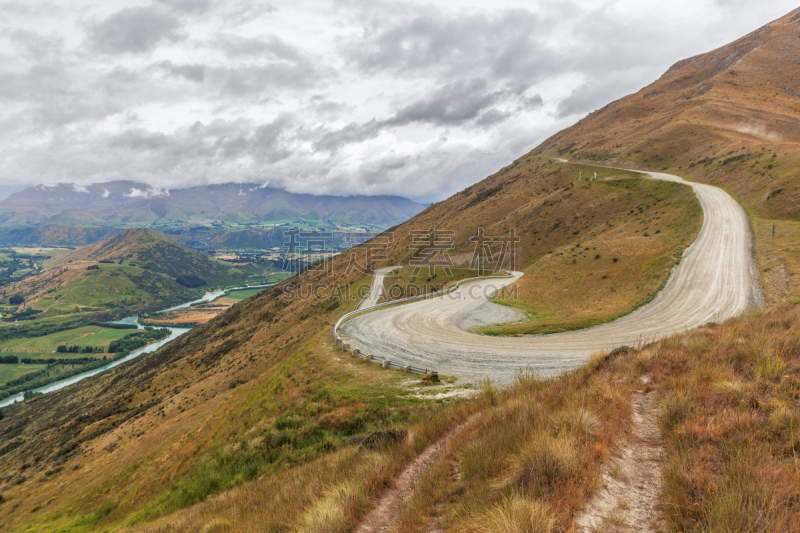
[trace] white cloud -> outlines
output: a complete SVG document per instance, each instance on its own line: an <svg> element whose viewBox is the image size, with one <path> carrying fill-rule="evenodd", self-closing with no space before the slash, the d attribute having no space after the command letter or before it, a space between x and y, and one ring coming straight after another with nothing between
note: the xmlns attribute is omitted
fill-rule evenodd
<svg viewBox="0 0 800 533"><path fill-rule="evenodd" d="M677 60L719 47L796 8L794 1L680 0L659 3L634 0L497 0L488 4L477 0L397 1L307 0L279 5L230 2L161 1L136 7L82 0L59 6L44 2L12 0L2 4L7 30L0 38L0 92L8 105L0 107L0 186L17 185L20 176L31 175L29 184L73 181L81 175L83 184L132 179L152 187L128 193L148 198L172 188L231 182L276 187L313 194L402 194L424 202L440 199L482 178L592 110L650 83ZM172 30L177 45L163 34ZM45 157L55 145L59 153Z"/></svg>
<svg viewBox="0 0 800 533"><path fill-rule="evenodd" d="M135 188L131 188L124 196L130 198L144 198L146 199L151 198L169 196L170 194L168 189L155 187L150 187L149 189L143 190Z"/></svg>

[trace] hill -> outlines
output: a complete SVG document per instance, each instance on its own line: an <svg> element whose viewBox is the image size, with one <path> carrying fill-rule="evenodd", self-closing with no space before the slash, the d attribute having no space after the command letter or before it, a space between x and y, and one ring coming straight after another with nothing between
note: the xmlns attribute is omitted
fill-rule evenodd
<svg viewBox="0 0 800 533"><path fill-rule="evenodd" d="M226 223L280 223L298 221L321 223L328 227L343 225L386 228L406 220L423 209L421 205L401 197L387 196L352 196L344 197L297 194L283 190L250 184L224 184L199 186L186 189L156 189L144 184L130 181L116 181L81 187L70 184L42 185L31 187L0 201L0 225L17 226L51 224L68 225L109 225L134 226L171 224L176 225L194 222L222 221Z"/></svg>
<svg viewBox="0 0 800 533"><path fill-rule="evenodd" d="M111 236L121 233L124 229L107 226L86 226L64 225L30 226L0 226L0 242L5 244L43 246L63 246L72 247L83 246L101 241Z"/></svg>
<svg viewBox="0 0 800 533"><path fill-rule="evenodd" d="M759 217L800 220L800 190L797 185L797 169L800 158L800 64L795 60L800 22L800 9L795 11L726 46L676 63L660 79L636 93L609 104L544 142L534 153L644 167L676 171L693 179L723 187L736 195Z"/></svg>
<svg viewBox="0 0 800 533"><path fill-rule="evenodd" d="M330 272L308 270L242 303L159 351L72 386L4 409L0 429L0 456L7 485L5 522L13 529L83 531L124 527L141 531L352 531L411 462L422 457L415 481L393 519L400 531L419 531L428 526L457 531L571 530L593 494L628 475L607 461L630 455L631 439L639 439L641 418L651 422L645 441L663 435L663 491L653 491L671 530L792 531L798 522L797 455L800 385L796 306L775 307L762 315L704 327L650 346L600 355L583 369L560 379L540 380L524 376L506 392L486 384L476 399L454 402L465 390L380 369L334 348L327 333L339 317L356 307L371 278L354 266L352 253L335 257ZM631 296L622 307L635 305L653 263L663 275L684 239L691 239L692 205L680 187L662 191L623 171L596 170L609 181L577 182L578 164L562 166L539 155L559 155L638 166L660 162L658 168L720 184L738 195L753 215L756 249L765 275L782 271L788 300L800 290L794 270L800 233L790 208L767 202L794 198L789 164L796 153L792 143L723 130L725 101L714 99L719 55L711 54L678 65L664 77L658 95L629 97L591 116L485 180L428 209L393 230L379 265L411 262L416 231L447 230L454 264L469 265L478 225L496 237L520 227L520 268L537 268L565 288L595 285L595 262L610 258L591 249L606 241L630 255L611 256L636 267L619 279ZM799 56L795 13L752 35L764 42L758 50L733 46L731 65L742 58L731 97L749 115L768 105L774 114L764 116L766 132L794 113L794 100L774 97L777 88L758 80L779 78L783 58ZM785 170L784 190L761 201L768 171ZM623 501L602 518L619 526L630 513ZM711 88L679 80L693 70L705 72ZM780 231L773 240L759 222L779 215ZM735 144L756 157L744 163L730 152ZM681 112L703 121L698 129L676 118ZM375 242L353 250L361 262ZM428 446L451 434L436 456ZM773 303L781 301L776 285L767 287ZM655 96L664 98L658 107L647 102ZM755 69L754 56L769 68Z"/></svg>
<svg viewBox="0 0 800 533"><path fill-rule="evenodd" d="M75 209L68 209L46 220L46 225L77 226L85 225L88 226L100 226L105 225L105 221L96 215Z"/></svg>
<svg viewBox="0 0 800 533"><path fill-rule="evenodd" d="M60 322L93 319L113 319L163 308L197 298L206 290L218 287L262 283L274 272L251 265L235 267L187 247L149 229L140 228L127 230L100 243L81 248L53 259L48 270L2 289L2 297L7 298L11 295L21 295L26 299L19 312L30 313L30 317L39 320L56 319Z"/></svg>
<svg viewBox="0 0 800 533"><path fill-rule="evenodd" d="M71 262L106 262L110 261L136 264L147 270L172 277L176 277L187 274L205 279L210 286L220 285L230 280L232 270L230 266L147 228L128 229L118 235L94 245L79 248L71 253L59 258L60 265Z"/></svg>

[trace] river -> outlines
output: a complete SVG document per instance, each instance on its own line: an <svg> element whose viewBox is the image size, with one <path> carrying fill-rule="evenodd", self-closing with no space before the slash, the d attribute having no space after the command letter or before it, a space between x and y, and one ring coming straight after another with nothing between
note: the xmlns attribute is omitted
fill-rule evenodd
<svg viewBox="0 0 800 533"><path fill-rule="evenodd" d="M191 330L191 328L164 328L170 330L170 335L166 338L141 348L135 350L123 358L112 362L104 366L62 379L41 387L32 389L28 392L36 392L47 393L55 391L102 372L144 354L153 352L168 343ZM266 288L272 285L261 285L249 287L239 287L211 292L207 292L202 298L163 310L170 311L189 307L193 304L212 301L229 291L254 289L255 288ZM0 401L0 408L4 407L23 400L23 391ZM138 323L138 316L132 316L113 322L120 324L129 324L136 325L142 330L142 325Z"/></svg>

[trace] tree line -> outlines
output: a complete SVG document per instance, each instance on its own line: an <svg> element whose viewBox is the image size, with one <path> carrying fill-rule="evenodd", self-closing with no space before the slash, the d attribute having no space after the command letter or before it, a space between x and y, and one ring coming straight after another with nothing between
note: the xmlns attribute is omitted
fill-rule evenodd
<svg viewBox="0 0 800 533"><path fill-rule="evenodd" d="M73 365L82 365L94 362L100 360L100 359L92 357L72 358L29 358L31 357L21 358L16 355L9 355L7 356L0 356L0 364L22 364ZM102 360L105 360L105 355Z"/></svg>
<svg viewBox="0 0 800 533"><path fill-rule="evenodd" d="M102 353L106 350L100 346L95 346L95 347L87 345L82 347L78 345L58 345L56 351L58 353Z"/></svg>

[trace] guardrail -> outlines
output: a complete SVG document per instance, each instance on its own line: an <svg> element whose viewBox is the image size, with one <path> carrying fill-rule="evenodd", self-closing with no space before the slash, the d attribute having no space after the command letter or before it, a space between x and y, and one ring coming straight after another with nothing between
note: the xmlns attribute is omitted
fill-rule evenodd
<svg viewBox="0 0 800 533"><path fill-rule="evenodd" d="M381 363L383 368L397 368L407 372L438 377L438 371L429 370L402 364L363 351L348 345L339 333L340 327L347 321L359 315L396 305L448 295L460 288L463 284L479 280L494 279L505 279L513 277L513 273L500 276L483 276L465 279L458 282L452 287L444 291L430 293L383 303L350 312L342 316L332 328L331 333L332 339L337 346L341 346L345 351L349 351L355 356L359 356L370 362Z"/></svg>

